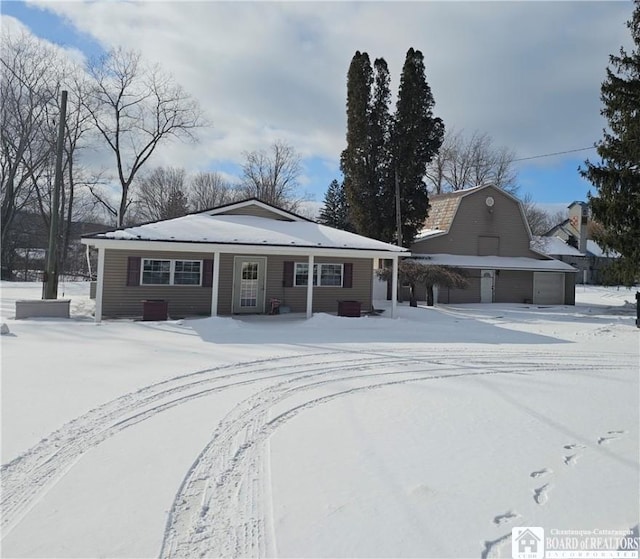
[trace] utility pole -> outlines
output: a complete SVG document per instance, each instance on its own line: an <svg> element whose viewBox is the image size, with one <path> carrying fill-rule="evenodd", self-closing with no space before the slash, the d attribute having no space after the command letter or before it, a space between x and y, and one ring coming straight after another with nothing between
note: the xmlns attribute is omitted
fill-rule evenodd
<svg viewBox="0 0 640 559"><path fill-rule="evenodd" d="M43 299L57 299L58 281L58 229L60 192L62 181L62 164L64 149L64 136L65 132L67 99L68 92L64 89L61 93L61 103L59 119L59 125L56 152L56 159L54 185L54 189L51 204L49 241L48 245L47 266L45 274L43 289Z"/></svg>
<svg viewBox="0 0 640 559"><path fill-rule="evenodd" d="M397 162L394 168L395 188L395 201L396 217L397 239L397 245L402 247L403 241L402 232L401 209L400 203L401 202Z"/></svg>
<svg viewBox="0 0 640 559"><path fill-rule="evenodd" d="M401 201L399 181L397 162L394 165L395 196L397 239L397 245L402 248L403 242L402 230L401 211L401 207L400 205ZM397 282L396 278L397 285L397 289L395 294L396 300L402 302L402 289L401 282Z"/></svg>

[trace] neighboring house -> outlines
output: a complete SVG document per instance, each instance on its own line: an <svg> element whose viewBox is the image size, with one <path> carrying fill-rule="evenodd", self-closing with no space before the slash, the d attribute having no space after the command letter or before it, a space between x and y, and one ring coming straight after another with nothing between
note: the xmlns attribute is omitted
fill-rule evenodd
<svg viewBox="0 0 640 559"><path fill-rule="evenodd" d="M469 286L465 289L439 288L436 303L487 303L496 302L550 304L575 304L575 269L568 264L558 261L530 248L531 234L523 209L518 199L503 190L491 185L485 185L455 192L430 197L431 210L424 229L411 247L412 255L427 263L460 267L468 274Z"/></svg>
<svg viewBox="0 0 640 559"><path fill-rule="evenodd" d="M372 307L373 261L379 259L391 259L397 272L398 257L406 253L406 249L322 225L254 199L250 199L182 217L85 236L81 242L98 249L98 268L95 317L136 317L142 314L143 300L166 299L170 317L228 315L242 313L269 313L273 307L273 299L293 312L336 312L339 300L358 301L364 311ZM314 277L309 286L309 269ZM396 312L393 301L392 315Z"/></svg>
<svg viewBox="0 0 640 559"><path fill-rule="evenodd" d="M563 261L575 267L579 270L577 281L586 284L602 284L602 272L614 259L619 258L619 254L615 252L607 253L593 240L589 238L589 227L591 220L590 211L587 202L574 201L569 207L569 218L551 228L544 236L534 238L532 247L552 257Z"/></svg>

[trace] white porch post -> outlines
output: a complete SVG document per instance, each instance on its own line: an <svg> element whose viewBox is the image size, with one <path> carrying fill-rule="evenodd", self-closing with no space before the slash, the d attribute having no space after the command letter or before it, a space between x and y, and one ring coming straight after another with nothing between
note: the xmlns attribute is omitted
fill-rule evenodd
<svg viewBox="0 0 640 559"><path fill-rule="evenodd" d="M98 248L98 255L97 279L96 288L95 311L95 322L97 323L101 322L102 314L103 289L104 281L105 253L105 248Z"/></svg>
<svg viewBox="0 0 640 559"><path fill-rule="evenodd" d="M313 275L314 259L314 255L310 254L308 258L308 271L309 269L308 277L307 294L306 317L311 319L313 312L312 314L313 300Z"/></svg>
<svg viewBox="0 0 640 559"><path fill-rule="evenodd" d="M212 286L211 311L211 316L218 316L218 302L219 282L220 266L220 251L215 251L213 257L213 263Z"/></svg>
<svg viewBox="0 0 640 559"><path fill-rule="evenodd" d="M396 317L397 304L398 282L398 256L393 256L392 281L392 302L391 317L394 318Z"/></svg>

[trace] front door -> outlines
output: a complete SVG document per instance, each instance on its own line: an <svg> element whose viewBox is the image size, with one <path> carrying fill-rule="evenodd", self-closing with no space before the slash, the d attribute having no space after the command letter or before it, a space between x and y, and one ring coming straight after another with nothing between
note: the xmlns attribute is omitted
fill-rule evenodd
<svg viewBox="0 0 640 559"><path fill-rule="evenodd" d="M495 270L481 270L481 298L480 303L492 303L494 300L494 282Z"/></svg>
<svg viewBox="0 0 640 559"><path fill-rule="evenodd" d="M233 313L264 313L264 308L266 257L235 257L234 262L233 307Z"/></svg>

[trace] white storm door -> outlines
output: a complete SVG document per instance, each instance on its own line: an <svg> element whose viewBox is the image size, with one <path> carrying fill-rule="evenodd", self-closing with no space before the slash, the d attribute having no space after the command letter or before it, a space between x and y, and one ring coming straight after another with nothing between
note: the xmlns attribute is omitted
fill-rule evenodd
<svg viewBox="0 0 640 559"><path fill-rule="evenodd" d="M266 264L266 257L235 257L234 264L234 280L233 313L264 313L265 274Z"/></svg>
<svg viewBox="0 0 640 559"><path fill-rule="evenodd" d="M482 303L492 303L494 300L494 288L495 270L481 270L480 301Z"/></svg>

